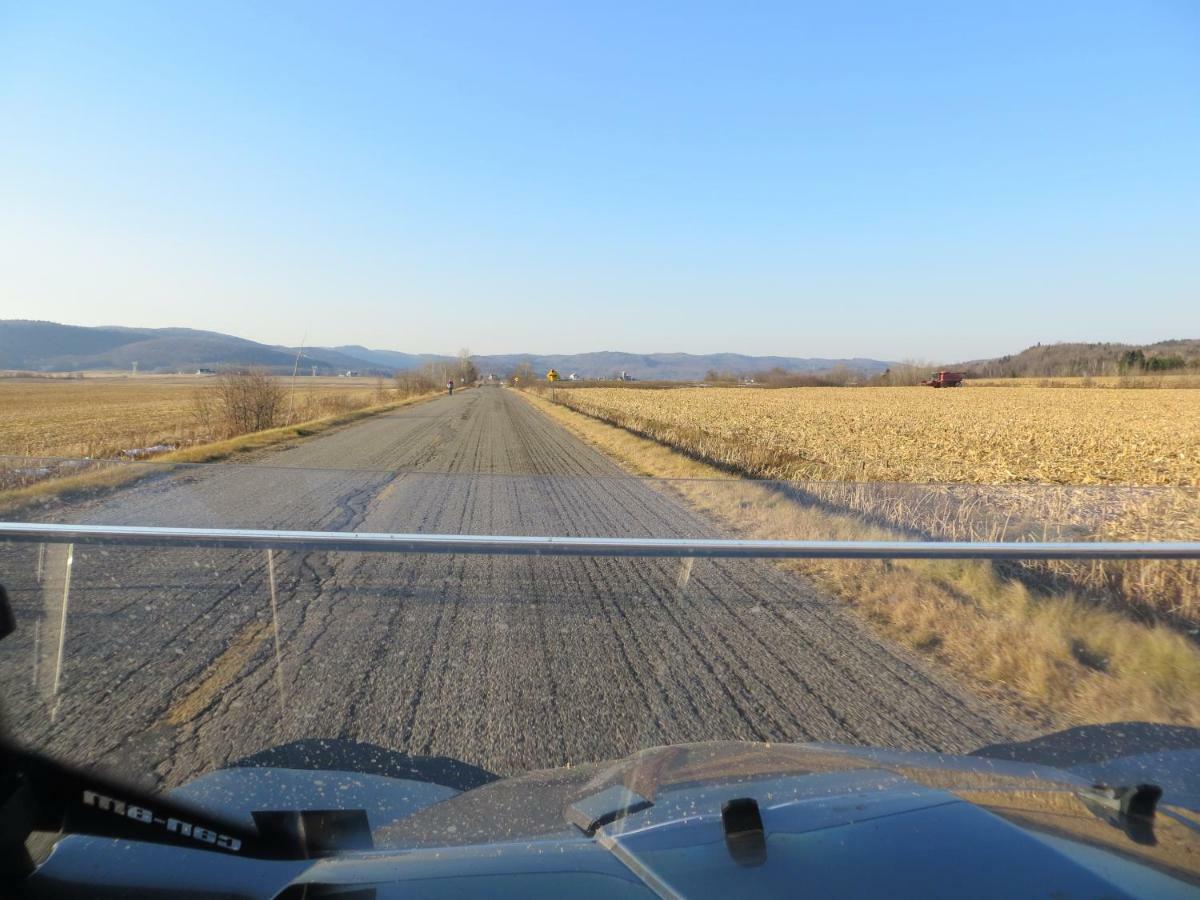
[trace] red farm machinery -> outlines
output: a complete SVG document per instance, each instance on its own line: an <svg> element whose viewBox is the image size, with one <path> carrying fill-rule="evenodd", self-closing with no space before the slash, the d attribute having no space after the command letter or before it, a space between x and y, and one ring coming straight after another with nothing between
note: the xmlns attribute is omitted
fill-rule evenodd
<svg viewBox="0 0 1200 900"><path fill-rule="evenodd" d="M932 374L931 378L922 382L922 385L929 386L934 388L953 387L961 387L964 382L965 374L960 372L940 371Z"/></svg>

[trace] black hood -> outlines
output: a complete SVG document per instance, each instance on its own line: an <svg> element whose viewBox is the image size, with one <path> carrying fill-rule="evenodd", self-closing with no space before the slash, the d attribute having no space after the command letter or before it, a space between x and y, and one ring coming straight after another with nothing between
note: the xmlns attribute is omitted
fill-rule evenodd
<svg viewBox="0 0 1200 900"><path fill-rule="evenodd" d="M286 891L367 891L363 896L727 896L811 894L817 896L1191 896L1200 891L1200 814L1178 804L1169 787L1153 812L1123 813L1119 792L1137 785L1098 785L1090 775L1015 758L1021 753L986 748L1000 756L957 757L818 744L780 745L719 742L652 748L620 760L491 780L477 769L407 763L386 773L268 766L282 757L270 757L210 774L177 791L174 796L221 815L248 822L266 800L284 800L297 810L365 809L372 849L348 849L313 860L271 861L212 857L201 852L82 837L65 839L30 883L30 894L104 895L104 888L150 890L169 876L172 896L277 896ZM1195 777L1197 752L1177 745L1172 751L1188 769L1159 779ZM428 780L439 771L467 779L466 790ZM1109 765L1145 753L1082 764Z"/></svg>

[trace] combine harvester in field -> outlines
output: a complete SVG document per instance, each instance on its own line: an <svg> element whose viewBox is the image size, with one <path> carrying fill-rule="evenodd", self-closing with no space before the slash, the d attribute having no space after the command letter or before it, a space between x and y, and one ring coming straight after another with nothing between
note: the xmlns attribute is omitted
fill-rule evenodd
<svg viewBox="0 0 1200 900"><path fill-rule="evenodd" d="M930 386L934 388L951 387L961 387L964 382L965 374L960 372L941 371L933 373L929 379L920 383L925 386Z"/></svg>

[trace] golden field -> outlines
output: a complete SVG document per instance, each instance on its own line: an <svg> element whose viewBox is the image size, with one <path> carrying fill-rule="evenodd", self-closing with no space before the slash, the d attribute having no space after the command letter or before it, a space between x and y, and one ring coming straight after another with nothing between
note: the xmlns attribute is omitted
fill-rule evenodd
<svg viewBox="0 0 1200 900"><path fill-rule="evenodd" d="M214 383L210 376L97 375L80 378L0 378L0 456L27 456L107 458L129 450L164 445L172 447L188 446L214 439L196 420L194 399L198 391ZM297 378L294 420L309 419L372 402L378 389L374 378ZM291 380L284 378L279 381L287 387Z"/></svg>
<svg viewBox="0 0 1200 900"><path fill-rule="evenodd" d="M1034 387L1095 388L1150 389L1200 389L1200 374L1167 372L1157 374L1035 377L1005 378L973 378L968 382L970 386L1007 387Z"/></svg>
<svg viewBox="0 0 1200 900"><path fill-rule="evenodd" d="M908 537L947 540L1196 540L1200 528L1200 391L1048 388L1026 386L936 390L922 387L755 389L751 388L692 388L657 390L589 387L542 392L561 405L648 438L734 473L759 478L802 482L804 503L902 531ZM1073 588L1139 616L1200 625L1200 565L1190 562L1054 562L1022 564L1024 571L1064 579ZM821 539L825 533L788 533L777 537Z"/></svg>
<svg viewBox="0 0 1200 900"><path fill-rule="evenodd" d="M904 482L1190 485L1200 485L1200 390L1147 390L1043 388L1032 385L978 389L971 387L938 390L920 387L759 389L755 388L688 388L661 390L610 388L559 389L554 394L558 402L755 477L789 480L834 480Z"/></svg>

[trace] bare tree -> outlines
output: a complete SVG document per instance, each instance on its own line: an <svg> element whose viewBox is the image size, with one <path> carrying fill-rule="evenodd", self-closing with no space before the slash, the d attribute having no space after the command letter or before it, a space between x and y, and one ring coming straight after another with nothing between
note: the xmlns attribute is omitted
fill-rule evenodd
<svg viewBox="0 0 1200 900"><path fill-rule="evenodd" d="M886 386L908 386L919 385L923 381L929 378L932 373L945 367L933 363L911 360L907 360L894 364L874 379L873 383Z"/></svg>
<svg viewBox="0 0 1200 900"><path fill-rule="evenodd" d="M531 364L527 361L523 361L517 365L510 374L508 378L510 384L515 384L520 387L529 387L539 379Z"/></svg>
<svg viewBox="0 0 1200 900"><path fill-rule="evenodd" d="M407 397L432 392L438 384L435 378L426 368L422 369L397 371L394 378L396 390L401 397Z"/></svg>
<svg viewBox="0 0 1200 900"><path fill-rule="evenodd" d="M472 384L479 379L478 370L471 356L469 349L463 347L458 354L458 380L460 385Z"/></svg>
<svg viewBox="0 0 1200 900"><path fill-rule="evenodd" d="M280 424L284 410L286 391L263 368L254 368L244 371L227 371L219 374L209 396L211 412L219 429L229 436L267 429Z"/></svg>

